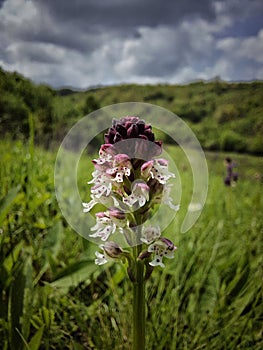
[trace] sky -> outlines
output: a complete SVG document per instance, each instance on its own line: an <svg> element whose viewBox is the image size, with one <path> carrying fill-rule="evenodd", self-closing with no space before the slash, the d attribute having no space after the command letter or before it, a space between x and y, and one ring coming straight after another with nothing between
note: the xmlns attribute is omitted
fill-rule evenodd
<svg viewBox="0 0 263 350"><path fill-rule="evenodd" d="M228 81L240 81L263 80L263 0L77 0L0 0L0 66L6 71L17 71L37 83L45 83L55 87L71 87L83 89L93 86L128 83L149 84L165 83L174 84L183 84L198 80L210 80L216 77Z"/></svg>

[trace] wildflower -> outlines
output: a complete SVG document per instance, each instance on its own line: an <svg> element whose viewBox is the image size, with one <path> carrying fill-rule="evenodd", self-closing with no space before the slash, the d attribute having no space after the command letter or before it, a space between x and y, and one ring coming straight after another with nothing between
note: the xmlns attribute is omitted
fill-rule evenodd
<svg viewBox="0 0 263 350"><path fill-rule="evenodd" d="M161 153L161 142L156 140L151 127L138 117L129 116L114 121L112 126L105 135L105 144L100 147L98 158L92 160L95 170L92 174L91 186L91 201L83 204L83 211L88 212L97 204L101 204L107 207L107 211L96 213L96 223L91 229L92 233L90 237L98 238L105 243L100 246L103 252L96 252L96 264L101 265L112 259L120 257L128 260L130 276L134 275L133 270L136 258L147 262L146 274L156 266L164 266L162 261L163 257L172 258L176 248L172 242L165 238L161 237L161 231L159 227L145 226L146 221L150 218L150 213L156 204L164 203L174 210L178 210L179 206L172 204L170 179L176 176L168 170L168 160L155 157ZM118 231L129 246L148 244L147 250L140 249L140 254L136 257L129 251L125 251L116 243L108 239ZM136 215L131 213L131 209L136 210L141 209ZM131 143L119 142L132 140Z"/></svg>
<svg viewBox="0 0 263 350"><path fill-rule="evenodd" d="M102 241L106 241L110 235L115 233L116 229L118 226L123 227L126 225L126 219L125 214L121 215L121 210L114 208L108 211L104 212L100 212L96 214L96 225L91 228L91 231L97 231L93 234L89 236L92 237L97 237L101 238Z"/></svg>
<svg viewBox="0 0 263 350"><path fill-rule="evenodd" d="M123 177L126 176L128 177L131 173L131 170L132 166L129 157L125 154L119 154L114 157L113 166L113 167L106 170L106 172L108 175L115 176L115 178L112 178L112 181L121 182L123 182Z"/></svg>
<svg viewBox="0 0 263 350"><path fill-rule="evenodd" d="M154 258L149 264L152 266L158 266L165 267L164 263L162 261L163 257L165 257L170 259L174 258L174 252L177 248L170 240L166 238L160 237L160 238L148 247L148 252L154 253Z"/></svg>
<svg viewBox="0 0 263 350"><path fill-rule="evenodd" d="M115 207L108 209L108 214L109 216L113 221L117 225L121 227L124 227L126 224L126 214L120 209Z"/></svg>
<svg viewBox="0 0 263 350"><path fill-rule="evenodd" d="M95 185L91 188L91 192L96 198L100 198L102 195L109 196L111 192L112 187L112 183L110 178L109 177L102 174L99 174L94 180Z"/></svg>
<svg viewBox="0 0 263 350"><path fill-rule="evenodd" d="M163 188L163 190L155 196L154 195L153 202L154 204L158 204L162 203L167 205L172 209L176 211L178 211L180 207L180 205L174 205L172 202L172 198L170 197L171 187L172 189L172 184L166 184Z"/></svg>
<svg viewBox="0 0 263 350"><path fill-rule="evenodd" d="M92 198L90 202L86 203L84 202L82 203L83 207L84 207L83 212L88 212L97 204L101 204L107 207L110 207L114 205L118 204L118 203L117 199L113 196L103 196L105 195L98 196L94 196L92 193L91 198Z"/></svg>
<svg viewBox="0 0 263 350"><path fill-rule="evenodd" d="M131 207L137 204L140 207L144 206L147 201L149 201L149 193L150 189L148 185L143 182L136 182L132 187L132 192L128 197L124 198L123 197L123 202L129 206Z"/></svg>
<svg viewBox="0 0 263 350"><path fill-rule="evenodd" d="M110 261L114 261L116 259L121 258L124 253L125 255L125 253L122 249L116 242L112 241L108 241L103 245L98 246L104 251L102 253L97 251L95 253L96 258L95 260L95 264L100 265L102 265Z"/></svg>
<svg viewBox="0 0 263 350"><path fill-rule="evenodd" d="M171 178L176 176L172 173L168 171L168 161L164 159L155 159L144 163L141 168L141 173L142 177L147 179L150 177L155 179L161 184L166 184L166 182Z"/></svg>
<svg viewBox="0 0 263 350"><path fill-rule="evenodd" d="M112 155L113 157L117 152L115 148L112 144L103 144L100 149L99 151L99 155L101 159L102 158L109 161L110 160L112 159Z"/></svg>
<svg viewBox="0 0 263 350"><path fill-rule="evenodd" d="M160 227L144 226L150 217L156 204L165 203L174 210L178 210L179 206L174 205L170 196L171 188L170 179L176 176L168 170L168 160L155 158L161 154L162 148L162 143L156 140L151 127L138 117L129 116L114 121L112 126L105 135L105 144L100 147L99 158L92 161L95 170L92 174L91 202L83 204L83 212L88 212L97 203L107 206L108 210L96 213L96 223L91 229L94 233L89 236L99 238L104 243L100 245L101 250L95 253L95 261L96 265L102 265L110 261L120 260L127 263L127 272L130 279L134 284L134 314L133 319L134 333L134 348L143 350L145 341L141 335L145 334L144 327L144 293L145 289L143 285L150 276L155 266L164 267L163 258L173 258L176 248L172 241L161 236ZM121 240L128 244L129 249L125 250L109 238L117 231L122 235ZM136 210L133 214L130 209ZM141 329L136 332L136 328Z"/></svg>
<svg viewBox="0 0 263 350"><path fill-rule="evenodd" d="M96 258L95 261L96 266L97 265L102 265L108 262L109 261L106 256L106 255L97 251L95 253Z"/></svg>
<svg viewBox="0 0 263 350"><path fill-rule="evenodd" d="M156 240L161 236L160 228L158 227L148 226L150 227L143 227L142 230L142 235L140 239L143 242L147 244L150 244Z"/></svg>

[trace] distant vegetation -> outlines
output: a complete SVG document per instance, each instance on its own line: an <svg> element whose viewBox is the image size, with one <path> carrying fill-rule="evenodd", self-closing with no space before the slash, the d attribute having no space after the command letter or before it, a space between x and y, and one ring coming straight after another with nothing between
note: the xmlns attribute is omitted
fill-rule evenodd
<svg viewBox="0 0 263 350"><path fill-rule="evenodd" d="M9 73L0 69L0 134L18 138L27 138L29 134L29 116L33 116L36 143L49 147L59 144L71 126L80 118L104 106L122 102L145 102L161 106L173 112L185 120L195 133L205 150L235 151L263 155L263 82L241 83L229 83L220 81L206 82L201 81L186 85L126 85L94 88L86 91L73 91L69 89L55 90L45 85L35 85L29 80L17 73ZM168 138L164 142L169 142Z"/></svg>

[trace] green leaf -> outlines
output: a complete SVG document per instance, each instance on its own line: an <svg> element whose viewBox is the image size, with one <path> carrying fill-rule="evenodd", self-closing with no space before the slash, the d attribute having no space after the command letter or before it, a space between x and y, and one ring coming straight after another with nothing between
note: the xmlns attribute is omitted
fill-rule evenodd
<svg viewBox="0 0 263 350"><path fill-rule="evenodd" d="M29 349L32 350L38 350L41 344L41 341L43 334L44 329L45 325L41 326L31 339L28 345Z"/></svg>
<svg viewBox="0 0 263 350"><path fill-rule="evenodd" d="M37 315L33 315L31 319L31 323L33 326L34 327L37 329L38 329L44 325L43 320Z"/></svg>
<svg viewBox="0 0 263 350"><path fill-rule="evenodd" d="M56 276L54 280L51 284L51 285L55 287L60 288L65 292L67 292L69 287L73 286L77 286L80 282L89 280L91 275L98 271L98 267L99 266L95 265L93 258L92 260L85 260L74 263L68 266L64 269L58 274Z"/></svg>
<svg viewBox="0 0 263 350"><path fill-rule="evenodd" d="M22 349L21 334L26 341L29 333L30 324L30 320L32 312L32 293L33 289L32 282L32 263L31 256L20 263L15 271L13 285L12 283L9 299L9 308L8 313L10 346L11 350L18 350Z"/></svg>
<svg viewBox="0 0 263 350"><path fill-rule="evenodd" d="M32 315L33 307L33 276L32 259L30 255L25 262L23 271L25 278L25 287L24 291L23 308L23 313L21 321L22 328L22 333L26 339L28 338L30 330L30 320Z"/></svg>
<svg viewBox="0 0 263 350"><path fill-rule="evenodd" d="M21 187L20 185L10 189L5 197L3 197L0 201L0 224L3 221L10 208L16 199L18 195L18 193Z"/></svg>
<svg viewBox="0 0 263 350"><path fill-rule="evenodd" d="M14 264L17 260L20 252L24 244L25 243L21 240L14 248L10 253L5 259L3 263L4 268L5 266L6 271L11 273L13 271L11 271Z"/></svg>
<svg viewBox="0 0 263 350"><path fill-rule="evenodd" d="M80 344L74 341L72 341L72 349L75 350L84 350L84 347Z"/></svg>
<svg viewBox="0 0 263 350"><path fill-rule="evenodd" d="M47 253L45 252L49 252L49 254L51 254L56 257L60 249L61 243L63 236L63 226L61 220L58 220L52 227L48 232L44 239L43 247L42 250L44 259Z"/></svg>
<svg viewBox="0 0 263 350"><path fill-rule="evenodd" d="M49 267L53 270L55 270L56 264L56 257L59 252L60 249L63 236L63 226L61 220L58 220L48 232L44 239L44 241L41 249L41 253L42 267L39 273L36 277L34 281L34 285L36 285L39 280Z"/></svg>

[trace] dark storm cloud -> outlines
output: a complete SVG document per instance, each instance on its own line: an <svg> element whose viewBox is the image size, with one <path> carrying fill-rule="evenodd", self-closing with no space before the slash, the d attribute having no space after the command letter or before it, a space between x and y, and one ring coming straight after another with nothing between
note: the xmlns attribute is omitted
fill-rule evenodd
<svg viewBox="0 0 263 350"><path fill-rule="evenodd" d="M23 41L53 43L61 46L78 50L82 52L91 52L106 40L110 40L117 37L124 40L130 37L134 37L139 36L138 27L144 26L149 27L162 26L162 25L175 27L184 18L188 16L199 16L212 20L215 16L214 8L212 5L213 1L207 0L194 1L184 0L175 1L171 0L164 1L160 0L148 0L144 1L138 0L113 0L109 1L99 0L95 1L85 0L66 1L64 0L37 0L33 3L38 7L41 16L33 28L31 23L24 23L22 27L14 23L10 34L14 33L15 37L19 38ZM0 29L4 30L3 26L0 22Z"/></svg>
<svg viewBox="0 0 263 350"><path fill-rule="evenodd" d="M147 0L146 1L136 0L132 1L128 0L121 1L117 0L106 1L102 0L93 1L81 0L70 1L60 0L37 0L32 2L38 10L39 14L32 13L31 20L22 23L14 21L8 28L4 22L0 22L0 32L8 32L9 38L9 42L13 40L19 40L25 42L54 44L69 49L75 49L86 54L90 54L101 45L105 42L109 42L115 38L126 39L140 36L138 29L140 26L149 27L162 26L162 25L175 27L185 16L200 16L211 19L214 18L215 13L211 1L207 0L194 1L184 0L177 1ZM6 59L10 58L10 53L6 53ZM40 55L34 55L35 58Z"/></svg>
<svg viewBox="0 0 263 350"><path fill-rule="evenodd" d="M4 35L3 41L8 36L8 43L18 40L25 42L40 43L38 42L47 43L52 43L63 47L77 49L81 51L92 51L98 44L98 38L91 32L83 32L79 27L72 23L64 22L60 23L49 17L47 13L39 12L30 16L30 19L22 23L18 20L10 24L0 20L0 37Z"/></svg>
<svg viewBox="0 0 263 350"><path fill-rule="evenodd" d="M147 26L151 27L159 25L176 25L180 20L186 16L196 15L213 20L215 16L213 1L209 0L201 0L197 1L185 0L179 0L175 1L171 0L143 0L145 1L137 0L113 0L109 1L99 0L95 1L85 0L66 1L62 0L39 0L38 4L44 8L53 18L60 22L67 23L78 23L84 29L98 30L102 28L126 30L140 26Z"/></svg>

